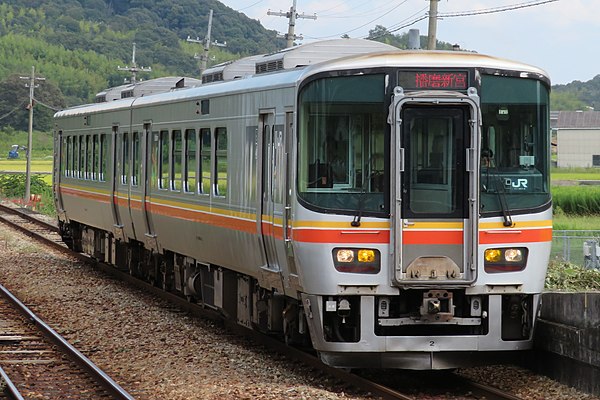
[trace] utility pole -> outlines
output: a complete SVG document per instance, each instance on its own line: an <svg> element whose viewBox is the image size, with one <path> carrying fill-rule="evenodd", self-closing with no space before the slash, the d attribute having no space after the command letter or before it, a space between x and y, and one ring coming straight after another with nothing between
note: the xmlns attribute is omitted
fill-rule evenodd
<svg viewBox="0 0 600 400"><path fill-rule="evenodd" d="M151 72L151 67L137 67L136 60L136 44L134 41L133 45L132 58L132 62L131 67L126 66L122 67L118 66L118 70L121 71L127 71L131 73L131 79L130 83L134 85L137 83L137 73L140 72Z"/></svg>
<svg viewBox="0 0 600 400"><path fill-rule="evenodd" d="M36 85L35 81L44 81L46 78L35 78L35 67L32 65L31 76L29 77L20 76L20 79L30 80L25 86L29 88L29 102L27 108L29 111L28 140L26 155L26 174L25 189L24 200L26 205L30 201L31 193L30 189L31 185L31 164L32 142L33 117L34 97L34 89L40 85Z"/></svg>
<svg viewBox="0 0 600 400"><path fill-rule="evenodd" d="M296 19L298 18L311 19L316 20L317 18L316 13L312 15L305 15L304 13L300 15L297 13L296 4L296 0L293 0L293 4L289 12L285 13L281 12L272 12L268 9L267 15L281 16L285 17L289 19L288 32L287 34L283 36L287 41L286 47L290 48L294 46L293 45L294 40L298 39L302 40L304 38L301 36L296 36L294 32L295 30Z"/></svg>
<svg viewBox="0 0 600 400"><path fill-rule="evenodd" d="M429 16L428 35L428 45L427 50L436 50L436 38L437 24L438 4L439 0L429 0L430 2Z"/></svg>
<svg viewBox="0 0 600 400"><path fill-rule="evenodd" d="M208 56L211 43L211 35L213 14L213 10L211 8L209 15L209 20L208 25L207 34L204 40L200 40L199 38L191 39L189 35L186 40L189 42L203 44L203 54L199 56L197 54L193 57L200 60L200 76L203 72L207 68ZM222 43L218 43L217 41L212 42L215 46L224 47L226 46L226 42Z"/></svg>

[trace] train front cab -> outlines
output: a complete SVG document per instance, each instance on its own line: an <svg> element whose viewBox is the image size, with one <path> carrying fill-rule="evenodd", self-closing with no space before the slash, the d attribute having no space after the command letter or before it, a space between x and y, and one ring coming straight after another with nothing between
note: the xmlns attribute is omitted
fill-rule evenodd
<svg viewBox="0 0 600 400"><path fill-rule="evenodd" d="M303 303L313 343L326 364L350 368L371 367L443 369L491 361L490 354L530 348L539 295L543 287L551 238L551 216L549 190L548 85L540 77L508 71L490 74L476 68L413 71L315 79L301 87L299 98L298 147L298 209L294 229L295 251L304 287Z"/></svg>

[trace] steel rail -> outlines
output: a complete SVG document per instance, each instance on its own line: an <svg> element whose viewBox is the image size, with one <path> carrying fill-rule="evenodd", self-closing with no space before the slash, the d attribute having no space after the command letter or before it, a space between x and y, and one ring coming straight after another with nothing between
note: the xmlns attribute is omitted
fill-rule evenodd
<svg viewBox="0 0 600 400"><path fill-rule="evenodd" d="M1 210L14 215L17 215L29 221L42 226L47 229L52 231L58 233L58 227L52 224L34 217L28 209L20 208L16 208L5 206L7 205L0 204L0 208Z"/></svg>
<svg viewBox="0 0 600 400"><path fill-rule="evenodd" d="M4 392L8 391L7 395L11 396L11 399L18 400L25 400L22 396L19 391L10 379L9 377L4 370L0 366L0 373L1 381L4 382L5 386Z"/></svg>
<svg viewBox="0 0 600 400"><path fill-rule="evenodd" d="M76 363L85 370L108 392L116 399L131 400L135 399L123 389L119 384L114 381L103 371L55 331L35 314L23 303L2 285L0 283L0 295L2 295L7 299L27 318L51 341L70 357Z"/></svg>

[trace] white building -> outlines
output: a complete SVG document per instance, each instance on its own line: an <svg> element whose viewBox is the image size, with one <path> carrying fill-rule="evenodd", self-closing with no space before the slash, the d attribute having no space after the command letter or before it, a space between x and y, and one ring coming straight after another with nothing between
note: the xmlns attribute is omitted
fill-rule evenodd
<svg viewBox="0 0 600 400"><path fill-rule="evenodd" d="M557 117L556 121L553 126L557 136L557 167L600 167L600 111L559 111Z"/></svg>

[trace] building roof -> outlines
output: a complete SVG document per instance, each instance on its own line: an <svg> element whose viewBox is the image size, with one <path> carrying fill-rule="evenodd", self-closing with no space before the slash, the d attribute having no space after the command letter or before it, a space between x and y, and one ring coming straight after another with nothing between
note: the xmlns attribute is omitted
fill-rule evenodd
<svg viewBox="0 0 600 400"><path fill-rule="evenodd" d="M585 129L600 128L600 111L560 111L559 110L555 127L557 129Z"/></svg>

